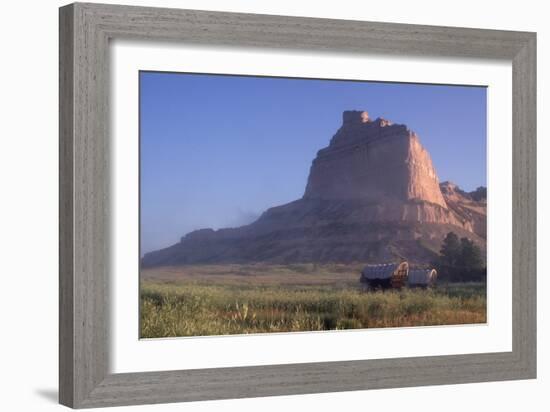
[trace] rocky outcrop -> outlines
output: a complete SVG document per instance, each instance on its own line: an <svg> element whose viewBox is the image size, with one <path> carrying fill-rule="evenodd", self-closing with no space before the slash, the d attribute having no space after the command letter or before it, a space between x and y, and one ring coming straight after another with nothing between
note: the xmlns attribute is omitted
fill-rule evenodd
<svg viewBox="0 0 550 412"><path fill-rule="evenodd" d="M480 187L472 192L466 192L462 190L455 184L451 182L443 182L440 186L442 193L446 200L449 210L462 221L467 222L469 231L473 232L484 239L486 238L486 225L487 209L486 188Z"/></svg>
<svg viewBox="0 0 550 412"><path fill-rule="evenodd" d="M343 115L343 123L326 148L321 149L313 161L303 197L293 202L268 209L254 223L238 228L214 230L204 229L186 234L179 243L165 249L146 254L142 260L142 266L150 266L232 262L238 263L260 261L279 263L302 262L381 262L401 257L413 262L428 262L435 256L445 235L452 230L460 236L467 236L483 247L485 242L486 201L478 199L483 191L470 195L449 182L440 184L429 154L420 142L419 137L405 126L380 118L372 119L366 111L346 111Z"/></svg>
<svg viewBox="0 0 550 412"><path fill-rule="evenodd" d="M332 139L328 147L320 150L312 164L304 198L337 199L367 199L380 203L386 201L418 201L431 203L446 208L445 201L439 188L439 182L429 154L422 146L417 135L404 125L394 124L382 118L371 120L366 112L354 111L346 111L343 115L343 124Z"/></svg>

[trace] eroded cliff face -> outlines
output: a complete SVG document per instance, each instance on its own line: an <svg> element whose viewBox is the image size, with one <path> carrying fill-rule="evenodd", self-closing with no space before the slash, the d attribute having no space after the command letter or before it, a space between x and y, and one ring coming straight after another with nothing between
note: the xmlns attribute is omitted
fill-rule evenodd
<svg viewBox="0 0 550 412"><path fill-rule="evenodd" d="M439 182L429 154L422 146L416 134L408 129L405 125L393 124L389 121L381 118L371 120L365 111L346 111L343 115L343 124L332 139L328 147L320 150L312 164L304 196L307 199L364 199L379 203L401 201L413 201L428 202L446 208L446 204L439 188Z"/></svg>
<svg viewBox="0 0 550 412"><path fill-rule="evenodd" d="M450 210L440 189L438 177L429 154L422 145L416 133L408 129L405 125L395 124L383 118L371 119L366 111L346 111L343 115L343 124L331 140L329 146L320 150L312 163L306 188L303 199L344 200L362 200L366 205L371 204L363 217L363 221L372 222L398 222L402 221L438 223L455 225L469 231L473 230L472 223Z"/></svg>
<svg viewBox="0 0 550 412"><path fill-rule="evenodd" d="M426 263L435 257L446 234L450 231L470 238L484 248L486 233L486 201L462 191L450 183L440 184L430 156L415 133L406 127L381 118L372 120L366 111L346 111L343 115L343 123L326 148L321 149L313 161L303 197L293 202L268 209L253 223L242 227L216 230L204 229L183 236L180 242L170 247L145 255L141 262L143 267L205 263L220 263L267 262L280 263L303 262L382 262L402 257L412 262Z"/></svg>
<svg viewBox="0 0 550 412"><path fill-rule="evenodd" d="M467 223L468 230L478 235L484 239L486 238L487 212L486 188L479 188L475 191L470 193L462 191L457 185L451 182L444 182L439 185L446 200L449 210L462 221Z"/></svg>

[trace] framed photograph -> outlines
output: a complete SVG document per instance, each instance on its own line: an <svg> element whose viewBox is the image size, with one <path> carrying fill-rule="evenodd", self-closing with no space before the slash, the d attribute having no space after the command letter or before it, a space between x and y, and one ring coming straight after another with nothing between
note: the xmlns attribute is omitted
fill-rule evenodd
<svg viewBox="0 0 550 412"><path fill-rule="evenodd" d="M536 374L536 41L535 33L76 3L60 8L60 403L75 408L267 396L534 378Z"/></svg>

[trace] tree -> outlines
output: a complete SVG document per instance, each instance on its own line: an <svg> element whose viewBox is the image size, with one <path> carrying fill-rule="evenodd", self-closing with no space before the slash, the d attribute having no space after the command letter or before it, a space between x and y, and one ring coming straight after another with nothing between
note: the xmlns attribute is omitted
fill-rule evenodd
<svg viewBox="0 0 550 412"><path fill-rule="evenodd" d="M457 262L460 257L460 251L461 245L458 236L453 232L449 232L444 239L442 247L440 251L441 257L441 263L446 266L456 266Z"/></svg>
<svg viewBox="0 0 550 412"><path fill-rule="evenodd" d="M462 238L460 243L461 249L460 257L459 262L461 266L470 271L475 270L479 270L483 268L483 260L481 256L480 248L475 245L474 242L467 238Z"/></svg>
<svg viewBox="0 0 550 412"><path fill-rule="evenodd" d="M473 200L478 201L486 200L487 198L487 188L482 186L481 186L476 189L476 190L469 193L470 196Z"/></svg>
<svg viewBox="0 0 550 412"><path fill-rule="evenodd" d="M483 260L481 250L473 241L465 237L459 239L457 235L453 232L449 232L446 236L443 242L439 257L434 264L438 270L441 278L451 281L475 281L484 280L486 275L486 271Z"/></svg>

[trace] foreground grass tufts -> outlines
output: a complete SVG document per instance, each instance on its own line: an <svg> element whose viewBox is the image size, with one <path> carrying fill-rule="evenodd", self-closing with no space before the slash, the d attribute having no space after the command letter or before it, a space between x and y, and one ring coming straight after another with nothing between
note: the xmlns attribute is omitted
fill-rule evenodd
<svg viewBox="0 0 550 412"><path fill-rule="evenodd" d="M335 288L324 286L300 286L210 284L188 283L180 284L146 281L141 286L141 337L147 338L239 334L275 332L312 331L369 328L486 323L486 297L485 286L481 284L465 284L449 285L427 290L410 289L365 293L358 287Z"/></svg>

